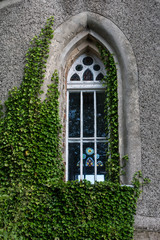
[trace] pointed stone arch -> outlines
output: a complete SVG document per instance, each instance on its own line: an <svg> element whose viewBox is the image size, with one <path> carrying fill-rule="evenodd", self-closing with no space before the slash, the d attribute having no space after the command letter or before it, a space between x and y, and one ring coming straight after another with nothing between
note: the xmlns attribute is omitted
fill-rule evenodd
<svg viewBox="0 0 160 240"><path fill-rule="evenodd" d="M139 105L138 88L138 74L136 60L130 43L122 31L110 20L100 15L89 12L83 12L72 17L62 24L55 30L54 37L50 46L49 58L47 64L46 75L43 87L44 93L41 98L44 99L47 90L47 86L50 82L51 77L55 69L59 70L60 84L59 89L61 94L60 101L60 113L64 121L63 125L65 125L65 117L64 119L66 96L66 79L69 68L75 59L81 54L86 51L92 51L95 55L99 56L99 53L95 43L98 43L102 45L114 54L115 61L117 62L118 86L118 92L119 104L118 108L119 116L119 148L121 157L124 155L128 154L129 158L129 162L126 168L127 175L122 179L124 183L130 183L133 175L136 171L141 170L141 150L140 127Z"/></svg>

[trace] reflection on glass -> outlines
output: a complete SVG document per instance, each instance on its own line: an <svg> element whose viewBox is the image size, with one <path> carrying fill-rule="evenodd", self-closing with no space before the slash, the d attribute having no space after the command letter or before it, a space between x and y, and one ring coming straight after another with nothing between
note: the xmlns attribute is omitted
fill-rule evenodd
<svg viewBox="0 0 160 240"><path fill-rule="evenodd" d="M97 109L97 137L105 137L105 118L104 109L105 97L105 93L104 91L102 92L96 92Z"/></svg>
<svg viewBox="0 0 160 240"><path fill-rule="evenodd" d="M83 143L83 154L87 155L86 156L85 160L84 158L83 161L83 170L84 178L88 180L89 180L88 177L89 176L90 176L89 178L94 178L94 168L95 164L94 153L94 143L92 142L86 142L88 143Z"/></svg>
<svg viewBox="0 0 160 240"><path fill-rule="evenodd" d="M103 175L97 175L97 182L101 182L105 181L105 176Z"/></svg>
<svg viewBox="0 0 160 240"><path fill-rule="evenodd" d="M95 178L94 175L84 175L86 176L82 175L82 180L85 179L89 181L93 184L94 184L95 180L94 182ZM80 176L79 174L78 179L80 182ZM103 181L105 180L101 180L99 181ZM103 175L98 175L101 176Z"/></svg>
<svg viewBox="0 0 160 240"><path fill-rule="evenodd" d="M69 137L80 137L80 93L69 93Z"/></svg>
<svg viewBox="0 0 160 240"><path fill-rule="evenodd" d="M68 150L69 156L69 180L74 180L78 179L78 178L80 175L80 163L79 165L80 159L80 144L78 143L69 143L69 152Z"/></svg>
<svg viewBox="0 0 160 240"><path fill-rule="evenodd" d="M93 92L89 92L87 93L83 93L83 137L93 137L94 135L94 96Z"/></svg>
<svg viewBox="0 0 160 240"><path fill-rule="evenodd" d="M91 70L88 69L84 72L83 76L83 80L86 81L93 81L93 72L92 74Z"/></svg>
<svg viewBox="0 0 160 240"><path fill-rule="evenodd" d="M105 168L106 166L107 156L106 158L106 153L105 149L107 149L107 143L102 142L98 142L97 145L97 152L99 155L99 159L97 159L97 179L99 182L98 178L98 176L102 175L102 177L99 177L99 179L101 178L105 178L106 174Z"/></svg>

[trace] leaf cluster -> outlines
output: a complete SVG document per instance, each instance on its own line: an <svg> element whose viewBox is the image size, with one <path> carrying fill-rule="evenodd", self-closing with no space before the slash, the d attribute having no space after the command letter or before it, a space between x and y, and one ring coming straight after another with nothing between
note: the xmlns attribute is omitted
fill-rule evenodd
<svg viewBox="0 0 160 240"><path fill-rule="evenodd" d="M12 199L6 200L6 206L9 206L11 212L10 219L6 220L11 224L8 224L6 230L12 230L12 236L16 233L17 239L42 239L45 240L53 239L66 240L76 240L86 239L90 240L94 239L105 240L125 240L133 239L133 230L134 216L136 209L136 203L135 188L124 186L109 182L103 182L92 184L86 181L80 182L77 181L67 182L60 181L50 187L43 186L42 188L36 186L21 192L12 191ZM17 227L13 230L13 224ZM11 237L7 239L16 239Z"/></svg>
<svg viewBox="0 0 160 240"><path fill-rule="evenodd" d="M102 58L106 67L107 75L104 80L107 87L106 91L107 95L106 102L106 130L108 135L109 147L109 157L107 169L109 181L92 184L86 181L80 182L74 181L65 183L62 181L64 177L64 168L62 159L61 142L60 136L61 130L61 125L59 117L59 106L58 75L56 71L52 77L52 84L49 86L46 99L42 102L39 97L42 92L41 88L43 81L49 49L49 43L53 36L53 18L49 18L45 26L41 31L40 35L33 38L29 49L26 55L26 62L23 81L19 89L15 88L10 92L9 97L5 104L6 111L2 115L0 123L0 209L0 239L19 240L28 240L33 239L47 240L51 239L60 240L71 240L80 239L91 240L96 239L103 240L125 240L133 239L133 224L140 184L136 175L134 179L134 187L120 186L119 181L118 125L118 110L116 69L113 57L108 52L101 49Z"/></svg>
<svg viewBox="0 0 160 240"><path fill-rule="evenodd" d="M106 49L105 49L100 46L99 47L100 54L106 70L106 75L103 80L103 83L106 88L105 112L106 132L107 140L109 144L108 145L107 154L108 160L106 168L108 174L108 178L107 180L114 182L119 182L120 170L121 169L120 165L119 146L118 125L118 98L117 85L118 87L117 80L117 71L116 66L113 55Z"/></svg>
<svg viewBox="0 0 160 240"><path fill-rule="evenodd" d="M25 64L23 81L19 89L15 88L9 92L9 97L5 104L5 113L1 112L0 125L0 189L4 189L5 195L9 195L9 202L7 201L6 211L4 211L5 206L0 207L2 212L1 216L5 216L1 222L0 220L0 228L5 228L5 217L9 225L9 218L17 218L17 213L13 211L10 212L10 205L14 207L11 203L12 199L16 206L17 210L19 202L21 203L21 193L28 194L29 189L35 188L35 186L49 186L60 179L64 179L64 167L62 159L60 134L61 132L61 125L59 115L59 104L58 100L59 96L58 85L58 75L56 71L52 77L52 84L48 88L46 99L42 102L39 96L42 93L41 88L43 81L49 49L50 40L53 38L53 32L52 28L53 24L53 16L47 20L47 22L39 36L35 36L31 41L31 45L26 55L26 64ZM16 203L12 198L12 194L17 199Z"/></svg>

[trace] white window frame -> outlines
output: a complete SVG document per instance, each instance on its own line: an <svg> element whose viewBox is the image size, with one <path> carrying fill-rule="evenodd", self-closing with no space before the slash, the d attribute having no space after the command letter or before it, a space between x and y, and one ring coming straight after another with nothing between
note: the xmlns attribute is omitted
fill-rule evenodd
<svg viewBox="0 0 160 240"><path fill-rule="evenodd" d="M83 180L83 143L89 142L93 142L95 151L94 158L95 165L94 172L94 182L97 181L97 142L106 142L106 138L104 137L98 137L96 136L97 132L96 125L97 127L96 110L96 92L99 91L105 91L105 87L103 86L101 81L96 80L95 72L93 69L93 65L92 67L88 66L84 66L84 64L82 63L82 59L87 56L89 56L93 58L95 64L99 64L101 68L100 71L96 71L97 76L100 72L105 76L106 72L105 68L102 62L95 55L91 54L83 54L78 58L76 60L71 67L68 74L67 81L67 106L66 113L67 117L66 122L66 181L68 181L69 167L69 161L68 146L70 142L75 142L80 143L80 179L78 180ZM80 92L80 119L82 119L80 122L80 137L78 138L69 138L69 93L72 92ZM82 118L83 114L83 93L86 92L93 92L94 94L94 137L83 137L83 118ZM84 68L81 74L78 73L80 77L80 81L70 81L71 76L75 73L76 73L75 68L76 64L82 64ZM82 78L84 72L87 68L91 70L94 76L94 80L92 81L83 81Z"/></svg>

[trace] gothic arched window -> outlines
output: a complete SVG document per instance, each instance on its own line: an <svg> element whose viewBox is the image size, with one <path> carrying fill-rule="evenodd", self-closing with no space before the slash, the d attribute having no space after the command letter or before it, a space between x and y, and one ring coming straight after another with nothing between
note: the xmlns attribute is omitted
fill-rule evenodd
<svg viewBox="0 0 160 240"><path fill-rule="evenodd" d="M84 54L78 57L71 67L68 74L67 81L67 123L66 136L67 140L66 147L66 163L67 167L66 172L66 180L79 180L86 179L93 183L96 181L104 181L106 174L105 168L106 162L106 151L107 145L105 133L104 105L105 99L105 90L101 82L103 78L105 73L105 69L103 64L95 55L89 54Z"/></svg>

